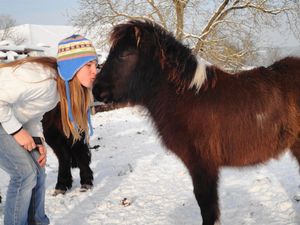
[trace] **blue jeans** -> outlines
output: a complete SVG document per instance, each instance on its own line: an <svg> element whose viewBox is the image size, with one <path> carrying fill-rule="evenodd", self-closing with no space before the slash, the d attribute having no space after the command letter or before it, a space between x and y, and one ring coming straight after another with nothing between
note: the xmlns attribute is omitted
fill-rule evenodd
<svg viewBox="0 0 300 225"><path fill-rule="evenodd" d="M46 179L45 169L40 167L36 160L39 156L39 152L35 150L29 152L20 146L13 137L5 132L0 123L0 167L10 175L10 182L8 188L6 198L6 202L4 214L4 225L45 225L49 224L49 220L45 213L44 205L45 201L45 177Z"/></svg>

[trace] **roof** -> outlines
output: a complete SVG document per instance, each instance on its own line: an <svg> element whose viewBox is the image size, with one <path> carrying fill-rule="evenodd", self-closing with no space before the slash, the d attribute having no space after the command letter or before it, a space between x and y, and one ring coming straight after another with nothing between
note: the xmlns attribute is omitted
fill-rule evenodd
<svg viewBox="0 0 300 225"><path fill-rule="evenodd" d="M19 53L25 53L29 52L34 51L44 52L44 48L35 46L23 45L16 46L18 45L2 46L0 44L0 51L4 52L13 51Z"/></svg>
<svg viewBox="0 0 300 225"><path fill-rule="evenodd" d="M14 29L18 33L22 35L25 39L25 42L20 46L26 46L29 48L39 49L43 49L45 51L45 55L54 56L56 55L57 51L57 45L60 40L77 32L79 30L71 26L55 25L39 25L29 24L25 24L23 25L15 26Z"/></svg>
<svg viewBox="0 0 300 225"><path fill-rule="evenodd" d="M15 52L19 54L28 54L29 52L34 54L41 55L52 56L56 57L57 51L57 46L60 41L65 38L74 34L81 34L79 29L71 26L57 25L43 25L25 24L23 25L15 26L14 29L17 35L20 34L20 36L26 40L20 45L15 45L12 41L8 40L0 41L0 53L2 50L3 56L6 52L11 51ZM107 51L100 49L96 49L98 56L99 63L102 63L105 59L107 55ZM108 29L111 27L104 26L100 29ZM92 40L95 45L96 40Z"/></svg>

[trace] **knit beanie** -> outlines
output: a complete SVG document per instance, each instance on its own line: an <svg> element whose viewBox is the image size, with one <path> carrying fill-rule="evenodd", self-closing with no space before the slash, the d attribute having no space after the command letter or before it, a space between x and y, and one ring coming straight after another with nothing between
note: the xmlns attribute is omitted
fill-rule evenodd
<svg viewBox="0 0 300 225"><path fill-rule="evenodd" d="M95 49L93 46L91 41L80 35L75 34L71 36L66 38L59 42L58 46L57 61L58 68L58 72L61 78L65 81L66 91L68 106L68 115L70 120L73 124L76 130L77 126L74 120L72 110L70 93L69 86L69 82L82 67L89 62L97 59L97 54ZM93 135L93 130L91 125L90 112L90 108L88 111L88 122L90 130L90 136Z"/></svg>

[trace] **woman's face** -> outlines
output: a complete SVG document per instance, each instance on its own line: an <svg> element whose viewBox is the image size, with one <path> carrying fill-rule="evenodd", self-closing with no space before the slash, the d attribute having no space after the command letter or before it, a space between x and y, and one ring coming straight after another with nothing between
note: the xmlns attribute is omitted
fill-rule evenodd
<svg viewBox="0 0 300 225"><path fill-rule="evenodd" d="M96 65L97 67L97 63L96 61L92 61L85 64L81 69L80 68L76 74L76 76L81 84L83 86L87 88L92 88L94 80L95 80L97 72Z"/></svg>

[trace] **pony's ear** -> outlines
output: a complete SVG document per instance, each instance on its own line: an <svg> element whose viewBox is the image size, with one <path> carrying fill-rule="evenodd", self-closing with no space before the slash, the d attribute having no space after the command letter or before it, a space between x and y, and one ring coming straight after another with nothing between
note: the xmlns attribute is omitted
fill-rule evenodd
<svg viewBox="0 0 300 225"><path fill-rule="evenodd" d="M136 41L136 46L139 47L141 38L141 30L137 27L135 25L134 30Z"/></svg>

